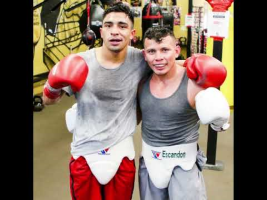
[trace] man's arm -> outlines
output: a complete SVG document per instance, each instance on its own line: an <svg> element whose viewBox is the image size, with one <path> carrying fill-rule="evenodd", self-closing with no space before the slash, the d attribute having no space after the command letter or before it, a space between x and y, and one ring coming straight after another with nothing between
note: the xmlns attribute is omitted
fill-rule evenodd
<svg viewBox="0 0 267 200"><path fill-rule="evenodd" d="M137 98L137 106L136 110L137 118L137 125L139 125L142 119L142 115L140 107L138 95Z"/></svg>
<svg viewBox="0 0 267 200"><path fill-rule="evenodd" d="M141 111L139 99L142 88L145 82L149 77L152 74L150 73L149 73L143 77L140 81L138 85L137 95L136 99L137 97L137 106L136 110L137 118L137 125L139 125L140 121L141 123L142 117L142 113Z"/></svg>
<svg viewBox="0 0 267 200"><path fill-rule="evenodd" d="M70 54L64 58L52 68L52 69L49 73L48 78L44 86L43 92L44 98L45 103L48 105L58 102L58 101L63 94L62 89L68 86L70 86L73 92L78 92L83 86L85 82L89 72L89 68L83 58L75 54Z"/></svg>
<svg viewBox="0 0 267 200"><path fill-rule="evenodd" d="M142 79L141 80L138 85L137 96L136 95L137 103L136 110L137 120L137 124L138 126L141 121L142 119L142 114L140 106L139 98L141 90L142 87L144 83L144 79L146 79L146 77L145 77Z"/></svg>
<svg viewBox="0 0 267 200"><path fill-rule="evenodd" d="M44 86L43 93L43 101L44 105L49 105L57 103L65 92L63 92L63 88L70 87L73 92L78 92L83 86L85 82L89 72L89 68L83 58L76 54L70 54L64 58L59 62L55 65L49 73L48 78Z"/></svg>
<svg viewBox="0 0 267 200"><path fill-rule="evenodd" d="M43 93L42 100L43 100L43 104L46 105L52 105L58 103L61 99L65 92L62 90L60 96L55 99L51 99L45 95L44 91Z"/></svg>

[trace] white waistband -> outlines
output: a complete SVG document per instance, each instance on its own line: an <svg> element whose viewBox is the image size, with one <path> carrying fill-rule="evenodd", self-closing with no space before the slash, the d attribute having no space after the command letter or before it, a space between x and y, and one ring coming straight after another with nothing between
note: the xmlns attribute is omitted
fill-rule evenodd
<svg viewBox="0 0 267 200"><path fill-rule="evenodd" d="M183 144L171 146L158 147L154 147L147 144L142 140L142 155L144 158L145 163L151 180L156 187L162 189L167 187L173 170L175 166L179 166L185 170L191 170L194 165L196 161L197 151L197 142L187 144Z"/></svg>
<svg viewBox="0 0 267 200"><path fill-rule="evenodd" d="M154 147L149 145L142 140L142 156L144 156L144 154L158 160L179 160L185 162L194 160L195 162L197 151L197 142L195 142L187 144L182 144L170 146Z"/></svg>
<svg viewBox="0 0 267 200"><path fill-rule="evenodd" d="M111 147L92 154L84 155L83 156L86 160L92 172L99 182L100 183L104 185L106 184L113 178L117 171L123 158L127 157L131 160L133 160L135 156L135 153L133 141L133 136L130 136L125 139L117 144ZM76 159L80 156L73 156L74 159Z"/></svg>

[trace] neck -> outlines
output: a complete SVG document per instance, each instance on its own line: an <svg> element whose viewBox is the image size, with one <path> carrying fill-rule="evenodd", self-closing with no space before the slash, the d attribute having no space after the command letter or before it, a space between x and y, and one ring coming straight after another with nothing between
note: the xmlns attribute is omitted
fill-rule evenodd
<svg viewBox="0 0 267 200"><path fill-rule="evenodd" d="M108 63L112 65L121 64L125 60L127 52L127 47L122 50L117 52L115 51L111 51L108 49L103 44L103 46L99 48L98 58L99 58L100 63Z"/></svg>

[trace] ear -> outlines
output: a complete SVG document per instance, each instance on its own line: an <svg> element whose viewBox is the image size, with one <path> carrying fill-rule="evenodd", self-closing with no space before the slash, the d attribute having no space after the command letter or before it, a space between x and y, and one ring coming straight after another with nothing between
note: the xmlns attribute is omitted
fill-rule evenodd
<svg viewBox="0 0 267 200"><path fill-rule="evenodd" d="M142 49L142 53L144 57L145 61L147 61L146 58L146 54L144 49Z"/></svg>
<svg viewBox="0 0 267 200"><path fill-rule="evenodd" d="M175 57L178 58L180 54L181 50L181 47L178 45L176 45L175 52L176 53Z"/></svg>
<svg viewBox="0 0 267 200"><path fill-rule="evenodd" d="M99 28L99 29L101 37L102 39L102 27Z"/></svg>
<svg viewBox="0 0 267 200"><path fill-rule="evenodd" d="M133 29L131 31L130 39L132 40L134 37L136 33L136 31L137 30Z"/></svg>

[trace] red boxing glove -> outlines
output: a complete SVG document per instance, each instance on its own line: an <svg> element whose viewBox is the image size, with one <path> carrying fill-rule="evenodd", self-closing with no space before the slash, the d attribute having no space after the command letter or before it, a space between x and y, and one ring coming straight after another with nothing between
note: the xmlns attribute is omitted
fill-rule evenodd
<svg viewBox="0 0 267 200"><path fill-rule="evenodd" d="M221 86L225 80L226 79L227 71L224 65L220 61L213 57L209 56L205 54L193 54L192 56L187 59L185 61L183 66L186 67L187 71L187 76L191 79L195 81L198 85L204 88L213 87L217 88Z"/></svg>
<svg viewBox="0 0 267 200"><path fill-rule="evenodd" d="M59 97L61 93L62 88L70 85L73 91L74 92L78 92L82 87L87 77L89 70L89 68L83 58L79 56L74 54L71 54L61 60L60 62L56 64L50 72L46 83L44 89L44 93L47 97L51 99L55 99Z"/></svg>
<svg viewBox="0 0 267 200"><path fill-rule="evenodd" d="M231 3L235 0L206 0L211 6L214 9L211 11L218 12L224 12L228 10L228 9L231 5Z"/></svg>

